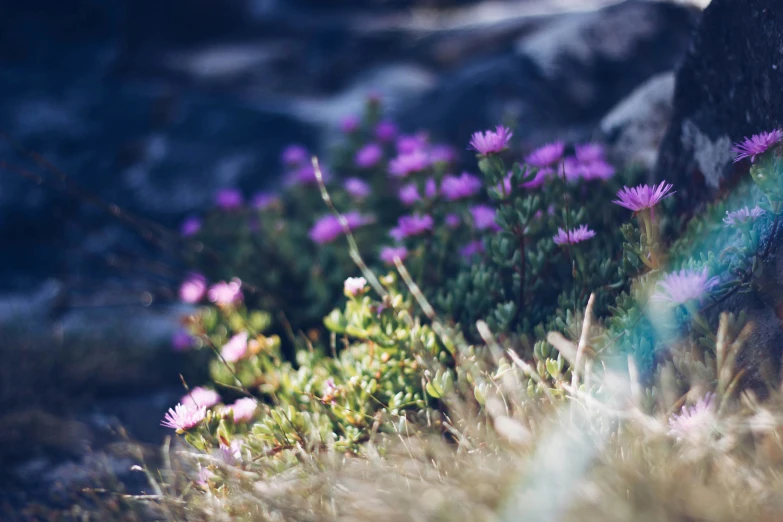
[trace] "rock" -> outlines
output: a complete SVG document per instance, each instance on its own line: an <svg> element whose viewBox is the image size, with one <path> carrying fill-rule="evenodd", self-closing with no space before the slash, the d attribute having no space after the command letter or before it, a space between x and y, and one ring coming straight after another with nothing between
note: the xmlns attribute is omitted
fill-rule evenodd
<svg viewBox="0 0 783 522"><path fill-rule="evenodd" d="M656 169L656 178L675 182L683 200L690 205L714 195L719 188L728 189L739 179L746 179L747 165L741 164L735 170L730 145L746 136L783 126L783 92L778 88L783 82L783 10L776 0L755 0L747 3L728 0L713 0L704 12L687 53L677 71L672 120L661 147Z"/></svg>
<svg viewBox="0 0 783 522"><path fill-rule="evenodd" d="M674 72L665 72L653 77L640 86L618 104L601 120L600 127L603 141L609 145L608 150L610 158L614 163L622 165L639 165L649 172L653 169L657 160L658 151L671 117L674 82Z"/></svg>
<svg viewBox="0 0 783 522"><path fill-rule="evenodd" d="M467 143L472 131L493 126L507 117L516 122L516 136L528 144L536 144L551 138L580 139L590 137L601 119L609 110L651 76L672 69L684 52L696 18L696 11L689 7L662 2L639 2L629 1L594 11L566 14L548 19L520 35L514 47L505 53L478 59L443 78L437 88L403 113L402 120L410 126L421 126L436 129L436 133L452 143Z"/></svg>

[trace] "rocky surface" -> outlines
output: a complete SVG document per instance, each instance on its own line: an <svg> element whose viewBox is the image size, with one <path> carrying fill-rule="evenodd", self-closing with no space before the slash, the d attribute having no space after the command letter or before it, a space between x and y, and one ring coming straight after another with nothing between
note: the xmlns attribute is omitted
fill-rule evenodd
<svg viewBox="0 0 783 522"><path fill-rule="evenodd" d="M697 204L725 194L740 183L752 183L748 173L749 163L745 161L735 164L731 145L747 136L783 126L783 92L779 87L783 82L783 9L778 1L770 0L736 2L729 0L713 0L705 10L687 53L676 73L672 118L661 148L654 174L656 178L675 182L680 193L678 199L693 209ZM783 306L783 252L779 232L768 255L761 264L752 293L733 296L721 306L736 313L745 309L755 329L738 361L746 371L746 382L761 395L767 394L766 383L780 380Z"/></svg>
<svg viewBox="0 0 783 522"><path fill-rule="evenodd" d="M730 0L713 0L705 10L692 42L677 73L674 100L673 118L665 137L656 169L657 178L678 176L677 185L688 191L687 201L699 200L738 181L733 175L748 171L745 164L735 171L730 150L731 143L751 135L783 125L783 92L778 87L783 83L783 10L778 2L771 0L755 0L747 2L737 2Z"/></svg>
<svg viewBox="0 0 783 522"><path fill-rule="evenodd" d="M621 144L636 139L649 149L656 132L629 139L636 120L621 109L606 113L631 94L629 105L665 103L667 82L654 75L671 70L683 55L698 13L693 8L669 2L600 0L531 0L484 2L469 0L331 0L171 0L163 5L153 0L72 1L0 2L0 132L0 160L8 164L0 170L0 328L31 327L27 340L48 346L49 339L72 339L84 330L102 336L100 357L70 348L73 357L42 357L47 369L7 376L30 381L0 389L4 415L25 430L5 432L9 438L62 419L71 429L59 441L29 439L22 459L11 467L14 483L44 494L58 483L78 484L108 460L108 469L126 469L127 462L104 447L121 423L142 440L160 441L159 418L179 393L165 388L176 383L181 360L172 362L164 347L182 309L172 305L172 290L183 273L174 249L166 248L165 233L147 220L174 231L184 216L209 209L216 189L235 186L247 193L276 184L280 148L295 141L319 150L333 135L339 119L360 109L368 93L378 92L406 131L427 126L437 138L466 144L470 133L510 117L516 121L518 139L528 146L553 138L582 139L599 135L601 119ZM18 359L36 359L6 337L0 350ZM77 185L69 184L24 151L40 153ZM73 395L86 399L64 408L56 401ZM111 203L140 219L116 219L116 209ZM25 386L50 393L14 395ZM634 91L654 76L658 87ZM83 451L82 441L91 441L93 454ZM132 339L128 348L110 336ZM19 416L25 408L36 413Z"/></svg>

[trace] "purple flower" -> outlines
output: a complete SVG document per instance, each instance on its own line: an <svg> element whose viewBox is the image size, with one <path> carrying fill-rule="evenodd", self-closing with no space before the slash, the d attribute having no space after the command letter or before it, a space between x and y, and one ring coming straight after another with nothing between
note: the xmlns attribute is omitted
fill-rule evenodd
<svg viewBox="0 0 783 522"><path fill-rule="evenodd" d="M177 430L179 432L187 431L199 425L204 419L206 415L206 407L192 408L178 403L174 408L169 409L161 423L162 426Z"/></svg>
<svg viewBox="0 0 783 522"><path fill-rule="evenodd" d="M498 125L495 131L488 130L484 132L477 132L472 135L469 148L474 150L480 154L485 156L491 154L496 154L506 149L510 140L513 135L512 131L501 125Z"/></svg>
<svg viewBox="0 0 783 522"><path fill-rule="evenodd" d="M215 200L217 206L224 210L232 210L241 207L243 203L243 198L241 192L235 189L221 189L216 193Z"/></svg>
<svg viewBox="0 0 783 522"><path fill-rule="evenodd" d="M185 351L193 347L195 343L195 339L184 329L179 329L172 335L172 346L174 350L178 352Z"/></svg>
<svg viewBox="0 0 783 522"><path fill-rule="evenodd" d="M186 237L192 236L196 234L200 231L202 224L201 220L196 217L189 217L182 223L181 228L181 234Z"/></svg>
<svg viewBox="0 0 783 522"><path fill-rule="evenodd" d="M766 212L757 205L752 209L750 209L746 206L738 210L731 212L727 211L726 216L723 220L726 226L744 225L756 219Z"/></svg>
<svg viewBox="0 0 783 522"><path fill-rule="evenodd" d="M594 237L596 233L588 228L585 224L567 232L561 228L558 229L558 233L553 237L553 240L556 245L575 244Z"/></svg>
<svg viewBox="0 0 783 522"><path fill-rule="evenodd" d="M470 197L476 194L481 190L482 184L479 178L468 173L464 172L458 177L450 175L444 176L441 185L441 191L444 197L448 202Z"/></svg>
<svg viewBox="0 0 783 522"><path fill-rule="evenodd" d="M668 434L679 440L688 439L700 439L705 435L707 435L715 420L713 413L713 394L709 393L701 398L692 406L683 406L680 414L673 414L669 420L669 430Z"/></svg>
<svg viewBox="0 0 783 522"><path fill-rule="evenodd" d="M744 141L734 144L731 151L736 154L735 163L745 158L750 158L753 163L757 156L766 152L769 148L783 140L783 130L777 129L768 132L763 132L744 139Z"/></svg>
<svg viewBox="0 0 783 522"><path fill-rule="evenodd" d="M288 175L286 179L286 185L312 185L317 184L317 180L314 168L312 164L308 164L300 167ZM320 167L323 180L325 182L329 181L330 177L330 174L322 164Z"/></svg>
<svg viewBox="0 0 783 522"><path fill-rule="evenodd" d="M460 255L465 258L472 258L473 256L484 252L484 246L482 241L478 240L475 240L470 242L460 249Z"/></svg>
<svg viewBox="0 0 783 522"><path fill-rule="evenodd" d="M249 397L245 397L239 399L233 404L226 407L225 413L233 412L233 418L235 423L244 423L252 420L257 408L257 403L255 399Z"/></svg>
<svg viewBox="0 0 783 522"><path fill-rule="evenodd" d="M277 204L279 202L279 198L274 194L266 192L261 192L254 195L252 201L253 207L260 210L264 210L272 206Z"/></svg>
<svg viewBox="0 0 783 522"><path fill-rule="evenodd" d="M388 143L392 141L396 138L398 131L397 125L393 122L388 120L385 120L378 123L375 129L375 137L380 141L384 143Z"/></svg>
<svg viewBox="0 0 783 522"><path fill-rule="evenodd" d="M412 214L414 215L402 216L398 219L398 226L390 231L390 236L399 241L405 238L422 234L432 229L433 225L433 218L429 215Z"/></svg>
<svg viewBox="0 0 783 522"><path fill-rule="evenodd" d="M540 168L536 173L533 179L527 182L521 184L522 187L528 189L534 189L539 188L544 185L546 181L554 175L554 170L550 168Z"/></svg>
<svg viewBox="0 0 783 522"><path fill-rule="evenodd" d="M459 215L451 213L447 215L444 220L447 227L452 228L450 229L455 229L459 227L461 223L461 219Z"/></svg>
<svg viewBox="0 0 783 522"><path fill-rule="evenodd" d="M610 179L615 173L615 168L604 160L600 159L581 164L581 174L583 179L588 180L596 180L594 179L606 180Z"/></svg>
<svg viewBox="0 0 783 522"><path fill-rule="evenodd" d="M419 151L423 151L427 147L428 143L427 136L421 132L415 135L401 135L397 140L396 145L399 156Z"/></svg>
<svg viewBox="0 0 783 522"><path fill-rule="evenodd" d="M575 146L575 155L577 160L581 163L590 163L596 161L603 161L605 157L604 154L604 149L602 145L595 143L587 143Z"/></svg>
<svg viewBox="0 0 783 522"><path fill-rule="evenodd" d="M210 470L199 465L199 471L197 477L195 481L199 486L206 488L209 486L209 480L214 477L214 473L210 471Z"/></svg>
<svg viewBox="0 0 783 522"><path fill-rule="evenodd" d="M351 134L358 130L361 123L360 118L354 115L350 115L340 120L340 128L343 133L347 134Z"/></svg>
<svg viewBox="0 0 783 522"><path fill-rule="evenodd" d="M349 296L354 297L364 292L367 284L366 278L362 277L355 278L353 277L348 277L344 282L344 293Z"/></svg>
<svg viewBox="0 0 783 522"><path fill-rule="evenodd" d="M403 205L410 206L420 199L416 183L410 183L401 187L398 193L398 196Z"/></svg>
<svg viewBox="0 0 783 522"><path fill-rule="evenodd" d="M235 465L242 461L242 449L244 445L243 440L234 438L228 446L222 442L220 443L219 447L221 459L228 465ZM227 414L232 408L228 407L224 410L224 414ZM235 415L235 423L236 419L236 412Z"/></svg>
<svg viewBox="0 0 783 522"><path fill-rule="evenodd" d="M403 153L392 159L389 165L389 170L390 174L396 177L406 177L413 173L420 172L426 169L430 166L430 162L426 153L421 150L415 150L408 153Z"/></svg>
<svg viewBox="0 0 783 522"><path fill-rule="evenodd" d="M219 403L221 399L220 395L216 391L201 387L195 387L180 400L181 404L187 407L195 409L201 407L209 408Z"/></svg>
<svg viewBox="0 0 783 522"><path fill-rule="evenodd" d="M495 220L496 210L486 205L476 205L469 209L472 215L474 228L478 230L486 230L484 229L496 230L500 229Z"/></svg>
<svg viewBox="0 0 783 522"><path fill-rule="evenodd" d="M425 183L425 195L428 199L432 199L436 197L438 193L438 190L436 182L433 178L429 178Z"/></svg>
<svg viewBox="0 0 783 522"><path fill-rule="evenodd" d="M404 246L400 246L396 247L386 246L381 249L379 257L384 263L389 264L394 264L394 260L397 256L402 262L406 259L408 255L408 250Z"/></svg>
<svg viewBox="0 0 783 522"><path fill-rule="evenodd" d="M344 184L344 188L349 195L358 200L361 200L369 196L371 192L371 188L368 183L358 178L353 177L345 180Z"/></svg>
<svg viewBox="0 0 783 522"><path fill-rule="evenodd" d="M332 378L328 378L323 384L322 393L324 400L329 402L333 402L335 396L339 390Z"/></svg>
<svg viewBox="0 0 783 522"><path fill-rule="evenodd" d="M208 292L208 299L219 306L231 306L242 301L241 282L238 278L234 278L229 282L221 281L211 286Z"/></svg>
<svg viewBox="0 0 783 522"><path fill-rule="evenodd" d="M360 149L355 156L355 164L359 167L365 169L373 167L379 163L383 156L383 150L379 144L375 143L369 143Z"/></svg>
<svg viewBox="0 0 783 522"><path fill-rule="evenodd" d="M456 160L457 154L454 148L448 145L442 144L432 146L429 152L429 156L431 163L451 163Z"/></svg>
<svg viewBox="0 0 783 522"><path fill-rule="evenodd" d="M322 217L314 225L309 232L309 237L315 242L319 244L325 244L333 241L343 234L343 230L339 220L336 216L330 214ZM351 211L343 214L350 231L372 222L371 218L362 215L357 211Z"/></svg>
<svg viewBox="0 0 783 522"><path fill-rule="evenodd" d="M221 349L221 355L225 361L233 363L238 361L246 355L248 344L248 332L242 332L231 337Z"/></svg>
<svg viewBox="0 0 783 522"><path fill-rule="evenodd" d="M640 185L633 188L625 187L617 193L618 199L612 202L635 212L645 209L652 208L656 205L663 199L675 193L670 191L674 186L663 181L658 186Z"/></svg>
<svg viewBox="0 0 783 522"><path fill-rule="evenodd" d="M555 164L560 161L563 156L565 147L563 142L559 141L546 144L540 147L527 156L525 161L530 165L538 167L547 167Z"/></svg>
<svg viewBox="0 0 783 522"><path fill-rule="evenodd" d="M682 304L692 300L698 300L719 282L719 277L714 277L710 278L706 267L700 270L685 269L666 275L662 280L658 282L658 287L651 297L652 301L667 302L673 304Z"/></svg>
<svg viewBox="0 0 783 522"><path fill-rule="evenodd" d="M303 165L307 163L309 159L309 154L307 150L304 146L297 144L291 144L284 149L281 155L282 163L288 167L295 167Z"/></svg>
<svg viewBox="0 0 783 522"><path fill-rule="evenodd" d="M179 290L179 296L181 301L188 304L195 304L202 300L206 292L207 287L205 278L203 275L196 273L190 273L182 283Z"/></svg>

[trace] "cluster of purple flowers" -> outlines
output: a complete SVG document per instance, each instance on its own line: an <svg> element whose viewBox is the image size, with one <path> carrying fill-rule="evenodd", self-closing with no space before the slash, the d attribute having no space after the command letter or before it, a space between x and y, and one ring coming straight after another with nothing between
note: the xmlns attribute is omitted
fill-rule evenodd
<svg viewBox="0 0 783 522"><path fill-rule="evenodd" d="M563 163L564 171L567 179L573 181L580 179L587 180L607 180L614 176L615 170L613 166L608 163L605 157L604 149L601 145L593 143L588 143L575 146L575 155L566 157Z"/></svg>

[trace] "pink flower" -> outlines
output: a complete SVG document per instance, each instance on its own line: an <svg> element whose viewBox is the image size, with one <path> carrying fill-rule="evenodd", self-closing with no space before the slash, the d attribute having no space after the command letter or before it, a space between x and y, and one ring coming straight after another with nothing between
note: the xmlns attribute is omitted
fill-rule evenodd
<svg viewBox="0 0 783 522"><path fill-rule="evenodd" d="M181 301L188 304L195 304L202 300L206 292L207 287L205 278L203 275L196 273L190 273L182 283L179 290L179 296Z"/></svg>
<svg viewBox="0 0 783 522"><path fill-rule="evenodd" d="M415 135L402 135L397 139L396 146L399 155L411 154L412 152L422 151L427 148L428 144L427 136L421 132Z"/></svg>
<svg viewBox="0 0 783 522"><path fill-rule="evenodd" d="M361 122L359 117L353 115L349 115L341 120L340 124L340 128L343 133L347 134L351 134L358 130Z"/></svg>
<svg viewBox="0 0 783 522"><path fill-rule="evenodd" d="M398 193L398 196L403 205L410 206L420 199L416 183L410 183L401 187Z"/></svg>
<svg viewBox="0 0 783 522"><path fill-rule="evenodd" d="M235 423L243 423L251 421L257 409L257 402L255 399L248 397L238 399L234 404L227 407L225 413L233 412L233 418Z"/></svg>
<svg viewBox="0 0 783 522"><path fill-rule="evenodd" d="M432 164L441 163L451 163L455 161L457 157L457 154L453 147L443 144L435 145L430 149L429 154L430 161Z"/></svg>
<svg viewBox="0 0 783 522"><path fill-rule="evenodd" d="M322 396L325 398L331 398L332 402L339 389L332 378L328 378L323 384L322 391Z"/></svg>
<svg viewBox="0 0 783 522"><path fill-rule="evenodd" d="M777 129L768 132L763 132L744 139L744 141L734 144L731 151L736 154L735 163L745 158L750 158L753 163L757 156L766 152L769 148L783 140L783 130Z"/></svg>
<svg viewBox="0 0 783 522"><path fill-rule="evenodd" d="M521 184L522 187L528 189L534 189L539 188L544 185L546 181L554 176L554 170L551 168L540 168L536 173L533 179L527 182Z"/></svg>
<svg viewBox="0 0 783 522"><path fill-rule="evenodd" d="M314 168L312 164L307 164L300 167L296 170L292 172L287 176L286 183L288 185L313 185L317 184L317 179ZM331 177L330 172L322 165L320 165L322 178L325 183L329 181Z"/></svg>
<svg viewBox="0 0 783 522"><path fill-rule="evenodd" d="M404 246L400 246L396 247L387 246L382 248L379 256L382 261L387 264L394 264L394 258L400 258L400 261L404 261L408 255L408 250Z"/></svg>
<svg viewBox="0 0 783 522"><path fill-rule="evenodd" d="M666 275L662 280L658 282L658 288L651 297L652 301L667 302L673 304L682 304L692 300L697 300L704 296L709 290L719 283L718 276L710 278L706 267L701 270L685 269Z"/></svg>
<svg viewBox="0 0 783 522"><path fill-rule="evenodd" d="M430 162L426 153L421 150L415 150L408 153L403 153L392 159L389 165L389 171L392 176L399 177L406 177L413 173L421 172L430 166Z"/></svg>
<svg viewBox="0 0 783 522"><path fill-rule="evenodd" d="M195 343L195 339L184 329L178 329L174 334L172 338L172 346L174 350L178 352L185 351L193 347Z"/></svg>
<svg viewBox="0 0 783 522"><path fill-rule="evenodd" d="M749 209L747 206L732 212L727 211L726 216L723 220L726 226L744 225L756 219L766 212L757 205L753 209Z"/></svg>
<svg viewBox="0 0 783 522"><path fill-rule="evenodd" d="M464 171L459 177L448 175L444 177L441 183L441 191L444 197L448 202L470 197L476 194L481 190L482 184L480 179Z"/></svg>
<svg viewBox="0 0 783 522"><path fill-rule="evenodd" d="M495 154L507 149L509 141L513 135L512 131L499 124L494 131L488 130L484 132L477 132L472 135L469 149L473 149L481 155Z"/></svg>
<svg viewBox="0 0 783 522"><path fill-rule="evenodd" d="M192 236L196 234L200 231L202 224L201 220L196 217L189 217L182 223L181 228L181 234L186 237Z"/></svg>
<svg viewBox="0 0 783 522"><path fill-rule="evenodd" d="M525 161L530 165L538 167L547 167L555 164L560 161L563 156L565 147L563 142L559 141L546 144L540 147L527 156Z"/></svg>
<svg viewBox="0 0 783 522"><path fill-rule="evenodd" d="M380 162L383 157L383 149L376 143L369 143L360 149L355 156L355 164L359 167L365 169L375 166Z"/></svg>
<svg viewBox="0 0 783 522"><path fill-rule="evenodd" d="M325 244L333 241L343 234L343 230L339 220L336 216L330 214L319 219L311 229L308 236L315 242L319 244ZM373 222L371 218L362 215L357 211L351 211L343 214L350 231Z"/></svg>
<svg viewBox="0 0 783 522"><path fill-rule="evenodd" d="M452 229L455 229L459 227L461 223L461 219L459 215L455 214L448 214L445 218L445 222L446 226Z"/></svg>
<svg viewBox="0 0 783 522"><path fill-rule="evenodd" d="M238 361L246 355L248 344L248 332L242 332L235 335L221 348L221 355L225 361L233 363Z"/></svg>
<svg viewBox="0 0 783 522"><path fill-rule="evenodd" d="M575 244L594 237L596 233L588 228L585 224L567 232L561 228L558 229L558 233L553 237L553 240L556 245Z"/></svg>
<svg viewBox="0 0 783 522"><path fill-rule="evenodd" d="M398 129L395 123L388 120L384 120L377 124L375 131L375 137L380 141L384 143L388 143L394 140L398 133Z"/></svg>
<svg viewBox="0 0 783 522"><path fill-rule="evenodd" d="M192 408L197 408L202 407L209 408L219 403L221 399L219 394L213 390L201 387L194 387L188 394L184 395L180 401L182 405Z"/></svg>
<svg viewBox="0 0 783 522"><path fill-rule="evenodd" d="M428 199L432 199L436 197L438 193L438 190L436 182L433 178L428 178L425 184L425 195Z"/></svg>
<svg viewBox="0 0 783 522"><path fill-rule="evenodd" d="M178 403L174 408L169 409L161 423L162 426L177 430L179 432L187 431L201 424L206 416L206 407L192 408Z"/></svg>
<svg viewBox="0 0 783 522"><path fill-rule="evenodd" d="M243 440L234 438L229 445L227 445L221 442L219 446L221 459L227 464L234 465L242 461L242 449L244 445ZM230 407L226 409L226 414L230 408Z"/></svg>
<svg viewBox="0 0 783 522"><path fill-rule="evenodd" d="M252 202L253 207L260 210L264 210L278 203L279 203L279 199L275 194L265 192L261 192L254 195Z"/></svg>
<svg viewBox="0 0 783 522"><path fill-rule="evenodd" d="M680 414L673 414L669 420L669 425L670 429L668 434L679 440L690 439L696 440L701 439L708 434L710 429L714 426L715 420L713 409L713 395L710 393L701 398L692 406L683 406Z"/></svg>
<svg viewBox="0 0 783 522"><path fill-rule="evenodd" d="M297 144L291 144L284 149L281 155L281 159L283 164L289 167L294 167L303 165L309 162L309 154L307 150L304 146Z"/></svg>
<svg viewBox="0 0 783 522"><path fill-rule="evenodd" d="M371 188L368 183L358 178L353 177L345 180L344 184L344 188L349 195L358 200L361 200L369 196L371 192Z"/></svg>
<svg viewBox="0 0 783 522"><path fill-rule="evenodd" d="M496 210L486 205L476 205L469 209L472 215L474 228L478 230L484 230L488 229L493 230L499 230L500 228L495 221Z"/></svg>
<svg viewBox="0 0 783 522"><path fill-rule="evenodd" d="M215 202L218 207L224 210L233 210L241 207L243 203L243 198L241 192L235 189L221 189L216 193Z"/></svg>
<svg viewBox="0 0 783 522"><path fill-rule="evenodd" d="M399 241L405 238L422 234L432 229L433 225L433 218L429 215L424 215L415 214L408 216L401 216L398 220L398 226L390 231L390 236Z"/></svg>
<svg viewBox="0 0 783 522"><path fill-rule="evenodd" d="M476 255L484 252L484 246L482 241L478 240L475 240L470 242L460 249L460 255L465 258L470 258Z"/></svg>
<svg viewBox="0 0 783 522"><path fill-rule="evenodd" d="M582 177L586 180L596 180L594 179L606 180L610 179L615 173L615 168L604 160L600 159L585 163L582 163Z"/></svg>
<svg viewBox="0 0 783 522"><path fill-rule="evenodd" d="M213 285L210 288L208 292L208 299L219 306L232 306L242 301L241 282L238 278L234 278L229 282L222 281Z"/></svg>
<svg viewBox="0 0 783 522"><path fill-rule="evenodd" d="M355 278L353 277L348 277L344 282L344 293L350 296L354 297L364 292L367 284L366 278L362 277Z"/></svg>
<svg viewBox="0 0 783 522"><path fill-rule="evenodd" d="M617 193L618 199L612 202L635 212L645 209L652 208L656 205L663 199L675 193L670 191L674 186L663 181L658 186L640 185L633 188L625 187Z"/></svg>
<svg viewBox="0 0 783 522"><path fill-rule="evenodd" d="M602 145L595 143L587 143L575 146L575 155L577 160L581 163L590 163L596 161L603 161L605 157L604 153L604 149Z"/></svg>

